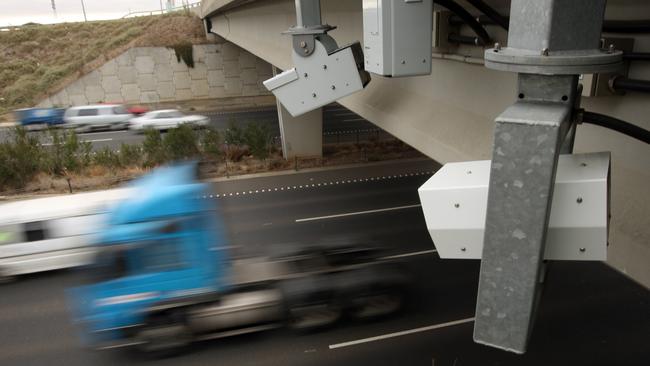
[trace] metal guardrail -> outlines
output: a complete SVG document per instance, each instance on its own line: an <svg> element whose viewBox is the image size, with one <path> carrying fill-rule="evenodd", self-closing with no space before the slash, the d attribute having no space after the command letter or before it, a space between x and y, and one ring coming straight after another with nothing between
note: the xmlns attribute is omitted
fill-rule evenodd
<svg viewBox="0 0 650 366"><path fill-rule="evenodd" d="M140 11L130 12L120 18L120 19L131 18L129 17L147 16L160 15L173 12L187 10L195 8L200 7L202 1L197 1L199 2L189 3L169 9L163 9L147 11ZM0 32L12 31L16 30L20 30L24 25L18 26L4 26L0 27Z"/></svg>
<svg viewBox="0 0 650 366"><path fill-rule="evenodd" d="M169 9L163 9L147 11L139 11L131 12L121 17L121 19L130 18L130 17L147 16L160 15L173 12L178 11L188 10L194 8L199 7L201 3L199 0L198 2L186 4Z"/></svg>

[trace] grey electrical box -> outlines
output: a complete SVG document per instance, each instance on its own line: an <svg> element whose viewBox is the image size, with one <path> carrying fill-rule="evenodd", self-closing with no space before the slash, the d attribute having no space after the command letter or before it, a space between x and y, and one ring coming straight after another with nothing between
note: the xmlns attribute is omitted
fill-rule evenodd
<svg viewBox="0 0 650 366"><path fill-rule="evenodd" d="M399 77L404 76L426 75L431 74L433 0L363 0L363 19L365 66L366 71L385 76Z"/></svg>

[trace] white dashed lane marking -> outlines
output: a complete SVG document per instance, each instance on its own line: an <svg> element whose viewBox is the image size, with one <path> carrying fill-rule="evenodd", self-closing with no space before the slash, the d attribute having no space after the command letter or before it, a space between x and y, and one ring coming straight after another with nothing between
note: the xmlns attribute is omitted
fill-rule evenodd
<svg viewBox="0 0 650 366"><path fill-rule="evenodd" d="M415 208L422 206L419 204L410 205L393 207L387 208L377 209L362 211L337 214L316 217L304 218L295 220L296 223L313 221L344 217L361 215L368 214L383 212L399 210Z"/></svg>
<svg viewBox="0 0 650 366"><path fill-rule="evenodd" d="M394 259L404 258L416 256L430 254L436 253L437 251L436 249L432 249L430 250L426 250L422 251L399 254L388 256L382 258L380 258L385 260Z"/></svg>
<svg viewBox="0 0 650 366"><path fill-rule="evenodd" d="M398 175L394 175L370 177L349 179L345 180L316 183L300 185L290 185L278 187L271 187L264 189L247 190L238 192L230 192L211 195L204 195L203 198L222 198L229 197L250 195L273 192L282 192L287 191L321 187L345 184L368 182L376 182L384 180L417 176L424 176L433 174L433 171L421 172L407 173Z"/></svg>
<svg viewBox="0 0 650 366"><path fill-rule="evenodd" d="M397 332L385 334L377 336L329 345L329 350L334 349L346 347L372 342L408 335L453 326L473 322L476 318L467 318L448 322L444 323L421 327Z"/></svg>

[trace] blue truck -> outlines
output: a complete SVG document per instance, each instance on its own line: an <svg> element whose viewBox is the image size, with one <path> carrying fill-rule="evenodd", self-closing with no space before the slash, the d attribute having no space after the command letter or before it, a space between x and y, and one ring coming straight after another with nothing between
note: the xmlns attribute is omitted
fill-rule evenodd
<svg viewBox="0 0 650 366"><path fill-rule="evenodd" d="M327 246L302 246L297 251L256 257L235 257L229 253L226 235L215 201L210 199L210 185L196 181L196 164L184 164L162 168L134 183L131 197L110 210L107 225L97 241L97 257L87 270L91 284L70 289L73 310L86 343L94 348L103 349L131 346L145 352L160 353L176 352L191 342L265 330L285 326L297 329L309 329L331 324L342 318L370 318L387 315L400 309L404 300L404 289L408 279L399 263L380 257L381 252L369 245L341 243Z"/></svg>
<svg viewBox="0 0 650 366"><path fill-rule="evenodd" d="M63 116L65 112L65 109L59 108L26 108L24 109L19 109L14 111L17 120L21 126L45 126L50 127L62 124L64 123Z"/></svg>

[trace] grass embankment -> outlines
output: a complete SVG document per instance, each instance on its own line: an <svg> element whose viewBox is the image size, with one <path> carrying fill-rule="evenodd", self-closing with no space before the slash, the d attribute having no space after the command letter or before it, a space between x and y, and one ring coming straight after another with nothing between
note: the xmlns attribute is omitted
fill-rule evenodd
<svg viewBox="0 0 650 366"><path fill-rule="evenodd" d="M51 130L40 133L29 133L19 126L14 129L12 138L0 144L0 192L5 195L27 193L52 193L107 188L142 175L150 169L173 161L195 159L200 161L203 174L208 177L217 177L278 170L294 169L416 157L423 156L399 140L324 145L323 158L285 160L267 128L262 125L251 123L243 128L233 124L224 133L212 129L194 130L186 125L163 134L155 130L146 131L143 143L134 145L122 144L118 152L108 149L92 152L90 142L81 141L73 131Z"/></svg>
<svg viewBox="0 0 650 366"><path fill-rule="evenodd" d="M27 25L15 30L0 32L0 122L3 115L17 108L30 107L37 103L43 98L98 67L131 47L144 46L175 46L183 44L207 43L201 21L188 12L179 12L165 15L106 21L97 21L82 23L66 23L50 25Z"/></svg>

